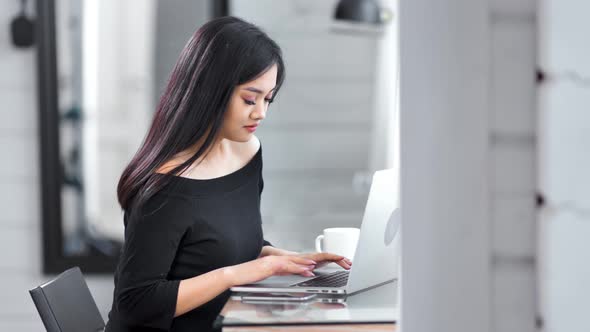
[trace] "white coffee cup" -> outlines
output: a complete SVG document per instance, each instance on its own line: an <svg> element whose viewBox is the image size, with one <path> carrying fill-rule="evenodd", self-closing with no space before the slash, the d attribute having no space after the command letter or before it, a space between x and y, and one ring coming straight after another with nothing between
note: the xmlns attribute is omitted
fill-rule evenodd
<svg viewBox="0 0 590 332"><path fill-rule="evenodd" d="M359 228L345 227L340 227L338 228L328 228L323 230L323 234L317 236L315 240L316 250L318 252L326 252L340 255L353 260L358 241L360 230Z"/></svg>

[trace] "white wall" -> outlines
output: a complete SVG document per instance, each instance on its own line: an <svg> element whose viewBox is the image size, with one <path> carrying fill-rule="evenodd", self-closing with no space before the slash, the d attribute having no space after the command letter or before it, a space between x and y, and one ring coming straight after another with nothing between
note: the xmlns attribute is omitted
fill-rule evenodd
<svg viewBox="0 0 590 332"><path fill-rule="evenodd" d="M53 277L41 275L41 251L40 173L38 142L37 68L35 48L20 50L11 45L7 27L0 36L0 70L3 74L0 78L0 100L4 104L0 109L0 152L4 156L0 165L0 206L3 210L0 214L0 299L0 331L42 331L43 326L27 291ZM112 277L86 276L86 280L101 312L105 320L111 305L113 285ZM18 2L2 1L0 5L0 26L8 27L12 18L19 10L20 6ZM180 43L183 45L189 35L185 35ZM169 38L167 42L168 47L173 41ZM147 114L151 114L151 110L142 110ZM31 5L28 13L34 13ZM113 193L116 183L112 183ZM195 15L205 14L200 12Z"/></svg>
<svg viewBox="0 0 590 332"><path fill-rule="evenodd" d="M230 4L231 14L241 17L263 28L283 49L287 75L285 85L278 95L257 135L261 140L263 149L265 186L262 199L263 222L265 237L275 245L292 250L313 250L315 237L326 227L346 226L359 227L368 193L362 190L355 191L353 184L355 174L363 174L368 170L373 118L377 35L337 33L333 32L333 13L337 0L308 0L286 1L264 0L232 0Z"/></svg>
<svg viewBox="0 0 590 332"><path fill-rule="evenodd" d="M590 305L590 266L586 262L590 261L590 251L588 239L590 235L590 178L588 174L590 159L586 151L590 137L590 114L587 109L590 102L589 86L590 70L590 48L586 38L589 27L587 16L590 5L587 1L565 0L540 0L539 17L539 67L546 75L546 80L540 85L539 102L539 189L545 199L545 205L539 210L540 239L539 243L540 261L539 275L541 290L540 302L545 324L545 331L557 331L578 332L590 330L587 310Z"/></svg>
<svg viewBox="0 0 590 332"><path fill-rule="evenodd" d="M0 153L4 156L0 168L0 206L2 210L0 217L0 293L2 294L0 304L0 331L42 331L43 327L27 290L49 279L41 274L41 254L39 164L36 82L36 55L34 49L19 50L11 46L8 29L4 28L4 33L0 34L0 73L0 99L4 105L0 109ZM112 288L112 279L108 277L100 278L92 277L86 279L104 315L110 303ZM18 2L2 1L0 5L0 26L8 27L11 19L19 10Z"/></svg>
<svg viewBox="0 0 590 332"><path fill-rule="evenodd" d="M35 74L33 50L17 51L10 47L9 35L4 28L5 33L0 34L0 70L5 74L0 77L0 99L4 105L0 110L0 151L3 155L0 171L0 182L2 186L0 193L0 202L3 212L0 216L0 287L3 299L0 303L0 330L42 330L42 324L35 319L36 312L26 290L39 282L40 258L38 179L38 168L36 100L33 94L35 90L35 82L33 78ZM0 7L0 25L7 27L12 14L18 11L18 3L1 2Z"/></svg>

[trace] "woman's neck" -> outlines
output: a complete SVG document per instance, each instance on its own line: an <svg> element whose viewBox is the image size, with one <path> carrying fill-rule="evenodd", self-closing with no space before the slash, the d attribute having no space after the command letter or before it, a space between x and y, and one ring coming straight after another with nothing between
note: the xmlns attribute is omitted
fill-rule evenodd
<svg viewBox="0 0 590 332"><path fill-rule="evenodd" d="M181 175L190 173L195 168L200 165L203 166L207 166L222 163L232 155L232 150L231 141L223 138L215 140L203 153L203 154L196 159L187 169L180 174L174 174L177 175ZM201 139L190 148L178 153L165 163L158 169L158 173L168 173L178 166L190 159L193 155L197 153L204 143L204 139Z"/></svg>

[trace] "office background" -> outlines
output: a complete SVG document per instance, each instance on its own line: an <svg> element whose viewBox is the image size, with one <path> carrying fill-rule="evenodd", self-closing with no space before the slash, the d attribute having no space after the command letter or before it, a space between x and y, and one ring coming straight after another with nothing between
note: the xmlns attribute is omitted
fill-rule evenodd
<svg viewBox="0 0 590 332"><path fill-rule="evenodd" d="M582 282L590 274L583 266L588 251L584 241L588 232L588 219L585 214L570 213L564 222L537 224L536 194L539 188L539 163L546 154L539 156L539 138L538 123L542 109L538 104L537 64L543 56L538 41L545 32L552 31L561 36L584 30L568 25L568 21L582 23L577 13L584 13L581 1L481 0L476 14L485 22L490 37L473 46L484 48L489 60L487 76L489 91L486 102L489 143L486 152L489 170L488 214L484 234L489 242L489 309L490 325L484 331L584 331L588 329L583 310L590 294L589 287ZM355 65L375 56L375 41L370 38L348 37L359 45L350 49L345 38L335 42L332 36L313 31L313 25L284 24L284 17L295 17L294 22L306 23L329 12L336 1L292 0L287 7L274 1L257 1L255 7L243 7L243 15L267 28L285 50L290 80L276 109L286 108L284 113L270 114L265 127L259 133L265 152L264 226L267 237L280 246L299 250L312 248L311 240L322 228L337 225L359 225L366 196L366 174L371 134L371 120L361 110L371 108L375 72ZM41 271L41 236L36 58L34 49L14 49L5 30L0 36L0 119L0 152L3 157L0 166L0 199L1 205L0 230L0 330L42 331L42 324L26 290L48 279ZM87 275L86 279L104 317L109 311L112 293L112 277ZM573 68L558 65L547 69L548 77L573 98L581 98L573 106L585 103L585 88L558 74ZM1 1L0 6L0 22L5 28L18 10L18 1ZM548 13L559 13L566 21L554 21L554 30L545 30L538 12L549 7ZM164 56L174 59L188 35L177 32L167 36L178 36L179 48L167 47ZM280 154L282 150L295 151L299 159L290 159ZM572 114L579 124L587 115L580 112ZM264 21L264 12L275 13L273 20ZM196 17L194 27L182 27L191 30L206 20ZM548 228L539 242L537 236L543 226ZM360 110L343 113L338 111L343 107ZM589 184L581 178L563 180ZM304 135L297 133L303 125L309 132ZM573 43L558 47L570 51ZM456 1L447 0L446 4L459 7ZM160 74L165 76L168 68L162 68ZM555 209L563 206L555 200ZM588 71L581 67L580 76ZM237 7L244 1L234 1ZM299 109L311 112L299 114ZM309 49L319 50L311 55Z"/></svg>
<svg viewBox="0 0 590 332"><path fill-rule="evenodd" d="M245 1L232 1L235 14L261 25L283 47L289 77L280 97L272 106L265 124L256 132L263 144L265 186L262 207L265 236L277 246L293 250L312 250L315 237L324 228L334 226L359 226L368 192L367 171L370 148L374 82L376 35L370 34L358 36L332 32L328 29L336 2L293 1L284 6L272 1L257 1L253 8ZM100 167L100 189L98 230L113 237L122 236L122 226L114 192L117 180L126 160L133 152L143 135L140 122L150 110L121 110L127 104L147 106L156 102L150 92L159 91L186 40L195 29L206 21L211 11L208 1L176 1L169 1L157 11L158 19L163 21L154 29L157 36L153 61L158 64L155 77L148 77L137 70L145 60L138 54L116 55L125 49L126 39L135 38L133 30L117 33L116 27L130 17L140 26L148 23L141 20L141 13L152 9L143 1L136 1L137 8L129 2L102 1L105 35L117 36L108 42L109 46L98 50L103 60L126 69L116 86L107 81L104 89L112 98L101 99L101 125L111 129L99 135L100 158L96 160ZM1 140L7 154L16 153L13 163L23 165L15 168L6 163L2 171L8 212L1 218L6 224L2 243L12 254L3 263L5 285L12 284L5 292L10 301L2 301L2 325L15 330L38 330L41 326L30 298L23 291L48 279L39 272L42 262L41 251L38 125L36 91L36 60L34 49L20 50L11 47L8 36L4 34L2 68L10 72L3 86L3 100L9 100L14 112L6 112L7 121L3 122ZM102 313L106 318L112 297L112 277L86 275L87 281ZM58 40L63 45L72 41L58 31L69 23L62 12L69 8L56 6ZM58 62L65 70L60 79L66 84L72 73L67 70L72 60L58 50ZM7 25L18 10L18 3L3 3L3 20ZM64 232L75 231L75 225L65 219ZM126 89L123 98L117 94L118 89ZM109 10L118 15L106 15Z"/></svg>

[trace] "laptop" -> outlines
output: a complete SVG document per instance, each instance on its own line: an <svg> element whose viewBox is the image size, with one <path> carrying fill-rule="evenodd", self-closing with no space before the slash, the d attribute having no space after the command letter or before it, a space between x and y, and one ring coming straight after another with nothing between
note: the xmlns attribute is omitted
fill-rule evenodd
<svg viewBox="0 0 590 332"><path fill-rule="evenodd" d="M312 278L288 284L266 283L262 281L257 283L237 286L230 288L234 292L247 292L251 293L262 292L343 294L348 295L379 286L397 279L400 245L399 232L400 222L399 201L399 177L396 168L374 172L373 178L362 222L359 239L353 260L353 264L350 270L340 270L330 273L322 274Z"/></svg>

